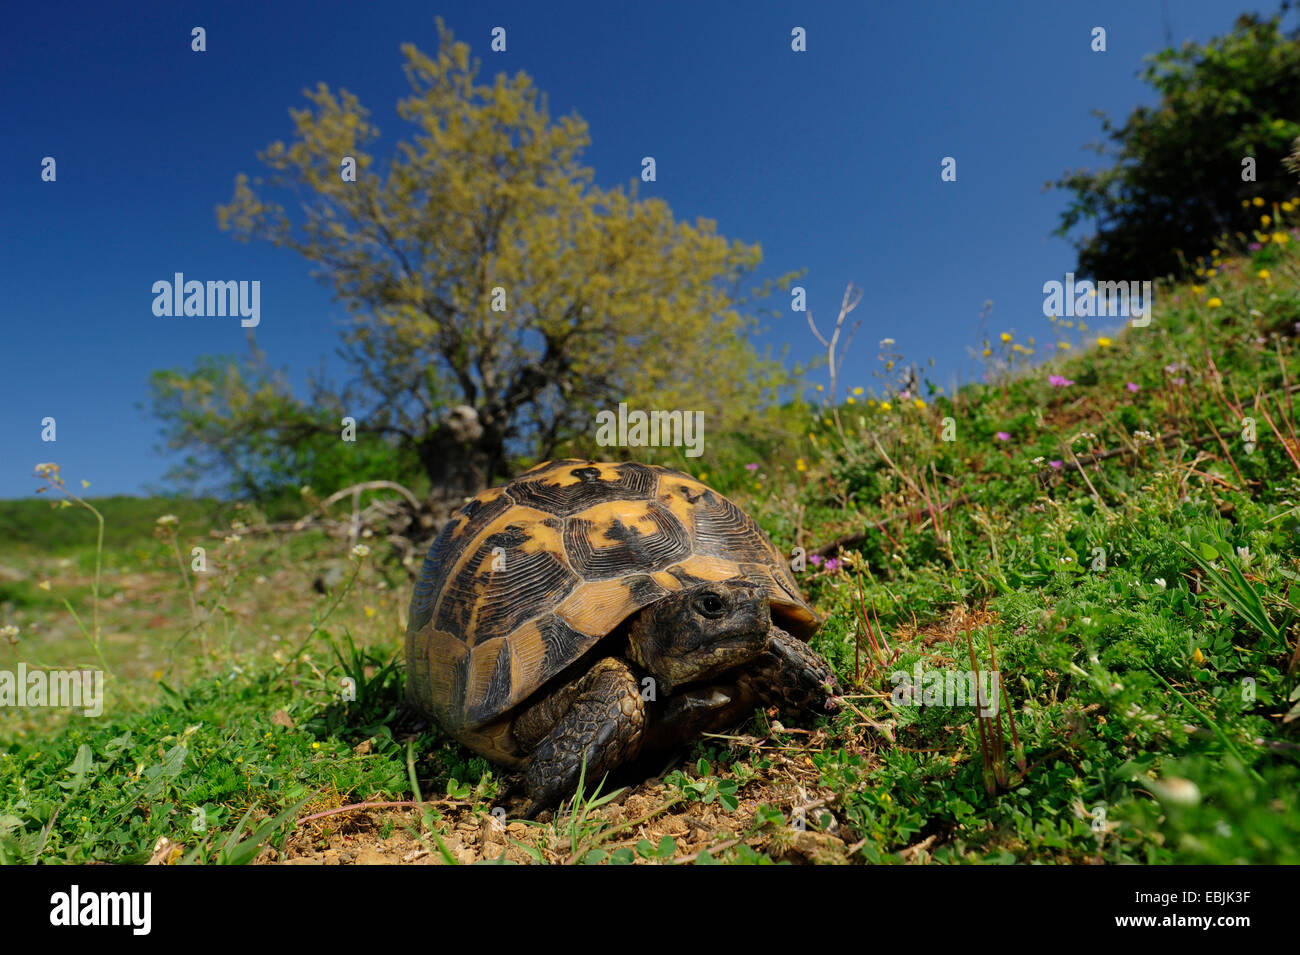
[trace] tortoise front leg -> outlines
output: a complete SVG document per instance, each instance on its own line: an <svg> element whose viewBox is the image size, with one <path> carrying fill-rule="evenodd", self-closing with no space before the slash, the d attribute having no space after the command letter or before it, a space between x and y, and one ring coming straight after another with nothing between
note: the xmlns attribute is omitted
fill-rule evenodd
<svg viewBox="0 0 1300 955"><path fill-rule="evenodd" d="M600 660L583 676L519 716L514 727L516 739L527 748L535 741L526 769L525 784L530 803L524 814L530 818L574 790L585 759L587 781L596 780L639 754L647 721L646 708L635 676L625 661L613 657Z"/></svg>
<svg viewBox="0 0 1300 955"><path fill-rule="evenodd" d="M752 695L767 705L773 705L801 715L828 715L839 710L838 696L841 691L834 673L829 663L802 641L774 626L764 649L757 659L745 668L738 680L741 691Z"/></svg>

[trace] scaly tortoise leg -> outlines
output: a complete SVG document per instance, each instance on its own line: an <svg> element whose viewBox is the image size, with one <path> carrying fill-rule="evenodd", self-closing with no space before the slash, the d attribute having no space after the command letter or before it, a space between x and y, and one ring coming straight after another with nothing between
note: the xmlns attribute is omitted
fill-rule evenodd
<svg viewBox="0 0 1300 955"><path fill-rule="evenodd" d="M544 807L552 806L576 788L584 759L586 784L591 787L607 773L639 755L648 718L637 679L625 661L611 657L600 660L587 673L521 714L513 725L516 739L531 752L525 772L525 786L531 801L524 815L530 819Z"/></svg>
<svg viewBox="0 0 1300 955"><path fill-rule="evenodd" d="M838 711L840 705L837 698L842 691L830 664L803 641L774 626L764 649L757 659L745 668L738 678L739 689L770 706L774 705L800 715L828 715Z"/></svg>

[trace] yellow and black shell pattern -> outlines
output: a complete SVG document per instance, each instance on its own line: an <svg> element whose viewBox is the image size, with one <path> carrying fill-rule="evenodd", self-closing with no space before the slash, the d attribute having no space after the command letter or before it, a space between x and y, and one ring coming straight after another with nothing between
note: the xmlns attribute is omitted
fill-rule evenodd
<svg viewBox="0 0 1300 955"><path fill-rule="evenodd" d="M524 755L510 731L511 711L640 609L671 593L700 582L746 578L766 588L775 623L804 640L820 626L818 616L804 600L782 556L755 522L730 500L686 474L655 465L562 460L537 465L508 484L482 492L457 513L431 547L413 594L406 637L407 700L472 749L507 765L519 765Z"/></svg>

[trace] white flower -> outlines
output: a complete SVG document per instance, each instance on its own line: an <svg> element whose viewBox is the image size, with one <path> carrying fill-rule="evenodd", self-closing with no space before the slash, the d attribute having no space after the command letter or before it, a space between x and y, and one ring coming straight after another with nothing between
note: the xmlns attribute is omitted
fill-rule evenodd
<svg viewBox="0 0 1300 955"><path fill-rule="evenodd" d="M891 338L885 338L880 341L880 348L892 347L895 343L895 340Z"/></svg>
<svg viewBox="0 0 1300 955"><path fill-rule="evenodd" d="M359 561L369 556L371 550L366 544L356 544L351 551L351 556Z"/></svg>
<svg viewBox="0 0 1300 955"><path fill-rule="evenodd" d="M1238 546L1236 550L1237 555L1244 567L1249 568L1253 560L1253 556L1247 547L1242 547Z"/></svg>
<svg viewBox="0 0 1300 955"><path fill-rule="evenodd" d="M1167 587L1167 581L1163 578L1155 578L1154 582L1161 590L1165 590Z"/></svg>
<svg viewBox="0 0 1300 955"><path fill-rule="evenodd" d="M233 545L239 543L242 539L239 535L235 534L225 536L224 541L227 545Z"/></svg>
<svg viewBox="0 0 1300 955"><path fill-rule="evenodd" d="M156 519L156 524L160 526L174 525L179 523L179 519L174 514L166 514Z"/></svg>
<svg viewBox="0 0 1300 955"><path fill-rule="evenodd" d="M7 625L0 628L0 636L6 639L12 644L16 645L18 637L20 633L20 628L15 625Z"/></svg>

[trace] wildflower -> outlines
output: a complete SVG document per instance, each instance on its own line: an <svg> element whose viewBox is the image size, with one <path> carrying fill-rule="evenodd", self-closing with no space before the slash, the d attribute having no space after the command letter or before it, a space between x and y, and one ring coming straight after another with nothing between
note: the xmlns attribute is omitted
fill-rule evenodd
<svg viewBox="0 0 1300 955"><path fill-rule="evenodd" d="M358 561L364 560L371 552L369 547L364 544L356 544L351 550L351 556Z"/></svg>
<svg viewBox="0 0 1300 955"><path fill-rule="evenodd" d="M883 401L879 404L882 411L889 411L893 408L889 401Z"/></svg>
<svg viewBox="0 0 1300 955"><path fill-rule="evenodd" d="M829 571L836 571L840 566L841 562L837 558L832 558L826 561L824 570Z"/></svg>
<svg viewBox="0 0 1300 955"><path fill-rule="evenodd" d="M1063 467L1063 460L1053 460L1048 462L1051 469L1059 470Z"/></svg>
<svg viewBox="0 0 1300 955"><path fill-rule="evenodd" d="M1222 306L1222 299L1216 296L1210 298L1206 303L1207 307L1212 308L1217 308Z"/></svg>
<svg viewBox="0 0 1300 955"><path fill-rule="evenodd" d="M17 645L20 632L20 628L15 625L7 625L0 628L0 637L4 638L12 645Z"/></svg>
<svg viewBox="0 0 1300 955"><path fill-rule="evenodd" d="M1281 245L1285 245L1289 243L1290 239L1289 235L1283 232L1276 232L1272 234L1271 238L1274 243Z"/></svg>
<svg viewBox="0 0 1300 955"><path fill-rule="evenodd" d="M1038 456L1033 459L1031 463L1035 465L1041 464L1044 460L1044 456Z"/></svg>
<svg viewBox="0 0 1300 955"><path fill-rule="evenodd" d="M824 390L823 386L819 384L820 385L816 385L816 391L820 393Z"/></svg>
<svg viewBox="0 0 1300 955"><path fill-rule="evenodd" d="M1202 666L1206 663L1206 659L1199 647L1197 647L1194 652L1192 658L1193 663L1198 666Z"/></svg>
<svg viewBox="0 0 1300 955"><path fill-rule="evenodd" d="M758 462L751 462L744 465L745 469L752 472L758 470L759 466Z"/></svg>
<svg viewBox="0 0 1300 955"><path fill-rule="evenodd" d="M371 618L375 616L377 612L375 608L368 605L363 607L363 612L367 618Z"/></svg>
<svg viewBox="0 0 1300 955"><path fill-rule="evenodd" d="M1201 285L1197 285L1193 284L1191 287L1191 291L1195 294L1199 295L1204 293L1205 287Z"/></svg>
<svg viewBox="0 0 1300 955"><path fill-rule="evenodd" d="M795 464L797 472L805 472L807 469L807 465L803 458L797 458Z"/></svg>
<svg viewBox="0 0 1300 955"><path fill-rule="evenodd" d="M1262 280L1267 280L1270 276L1269 270L1265 269L1260 269L1257 273L1257 277Z"/></svg>
<svg viewBox="0 0 1300 955"><path fill-rule="evenodd" d="M1005 442L1011 439L1010 433L1003 431L999 431L995 433L995 437L997 440Z"/></svg>
<svg viewBox="0 0 1300 955"><path fill-rule="evenodd" d="M1262 247L1261 243L1257 242L1249 243L1247 247L1249 251L1259 251Z"/></svg>
<svg viewBox="0 0 1300 955"><path fill-rule="evenodd" d="M311 748L315 750L320 748L320 743L316 741L315 741L311 743Z"/></svg>
<svg viewBox="0 0 1300 955"><path fill-rule="evenodd" d="M1257 196L1253 197L1251 201L1254 206L1259 207L1263 207L1265 204L1264 198Z"/></svg>
<svg viewBox="0 0 1300 955"><path fill-rule="evenodd" d="M922 398L918 397L913 400L914 406L919 409L923 409L926 407L925 402Z"/></svg>
<svg viewBox="0 0 1300 955"><path fill-rule="evenodd" d="M1112 343L1111 339L1107 337L1098 337L1096 341L1097 341L1098 346L1105 348L1105 347L1109 347Z"/></svg>
<svg viewBox="0 0 1300 955"><path fill-rule="evenodd" d="M1154 443L1155 439L1149 431L1145 430L1137 430L1133 432L1133 439L1135 444L1142 445L1140 444Z"/></svg>
<svg viewBox="0 0 1300 955"><path fill-rule="evenodd" d="M51 590L51 584L49 580L44 580L37 584L38 588L42 590L47 592Z"/></svg>
<svg viewBox="0 0 1300 955"><path fill-rule="evenodd" d="M1181 377L1176 378L1172 379L1172 384L1179 387L1183 386L1186 382L1185 378Z"/></svg>
<svg viewBox="0 0 1300 955"><path fill-rule="evenodd" d="M161 526L166 526L178 524L178 518L172 514L166 514L156 519L156 525Z"/></svg>
<svg viewBox="0 0 1300 955"><path fill-rule="evenodd" d="M707 480L708 476L708 472L701 472L699 476L699 481L703 481Z"/></svg>
<svg viewBox="0 0 1300 955"><path fill-rule="evenodd" d="M1010 333L1004 332L1000 334L1001 342L1006 343L1011 342L1013 337Z"/></svg>
<svg viewBox="0 0 1300 955"><path fill-rule="evenodd" d="M808 557L808 562L812 564L813 566L818 567L822 564L823 558L818 554L813 554Z"/></svg>
<svg viewBox="0 0 1300 955"><path fill-rule="evenodd" d="M1237 546L1236 551L1237 555L1241 563L1248 569L1253 561L1253 556L1247 547Z"/></svg>
<svg viewBox="0 0 1300 955"><path fill-rule="evenodd" d="M1167 581L1163 578L1155 578L1154 582L1161 590L1165 590L1167 587Z"/></svg>
<svg viewBox="0 0 1300 955"><path fill-rule="evenodd" d="M1272 221L1269 215L1265 214L1260 217L1260 221L1262 226L1266 227L1270 226Z"/></svg>
<svg viewBox="0 0 1300 955"><path fill-rule="evenodd" d="M1072 347L1069 342L1058 342L1057 347L1061 350L1068 350Z"/></svg>
<svg viewBox="0 0 1300 955"><path fill-rule="evenodd" d="M850 395L847 397L846 402L851 405L856 403L854 397Z"/></svg>
<svg viewBox="0 0 1300 955"><path fill-rule="evenodd" d="M1075 382L1060 375L1053 374L1049 376L1049 381L1052 386L1058 388L1069 387L1075 384Z"/></svg>
<svg viewBox="0 0 1300 955"><path fill-rule="evenodd" d="M299 490L300 495L305 496L309 496L311 493L311 489L310 485L303 485Z"/></svg>
<svg viewBox="0 0 1300 955"><path fill-rule="evenodd" d="M853 389L852 394L856 396L861 396L864 392L863 387L859 386Z"/></svg>
<svg viewBox="0 0 1300 955"><path fill-rule="evenodd" d="M1134 393L1138 392L1140 390L1140 386L1132 381L1126 383L1126 387L1129 392Z"/></svg>
<svg viewBox="0 0 1300 955"><path fill-rule="evenodd" d="M239 543L242 539L239 535L235 534L225 536L224 543L228 545L233 545Z"/></svg>
<svg viewBox="0 0 1300 955"><path fill-rule="evenodd" d="M991 356L992 352L991 348L983 348L982 356L986 357Z"/></svg>
<svg viewBox="0 0 1300 955"><path fill-rule="evenodd" d="M895 340L891 338L885 338L880 341L879 345L882 350L887 347L891 347L895 344Z"/></svg>

